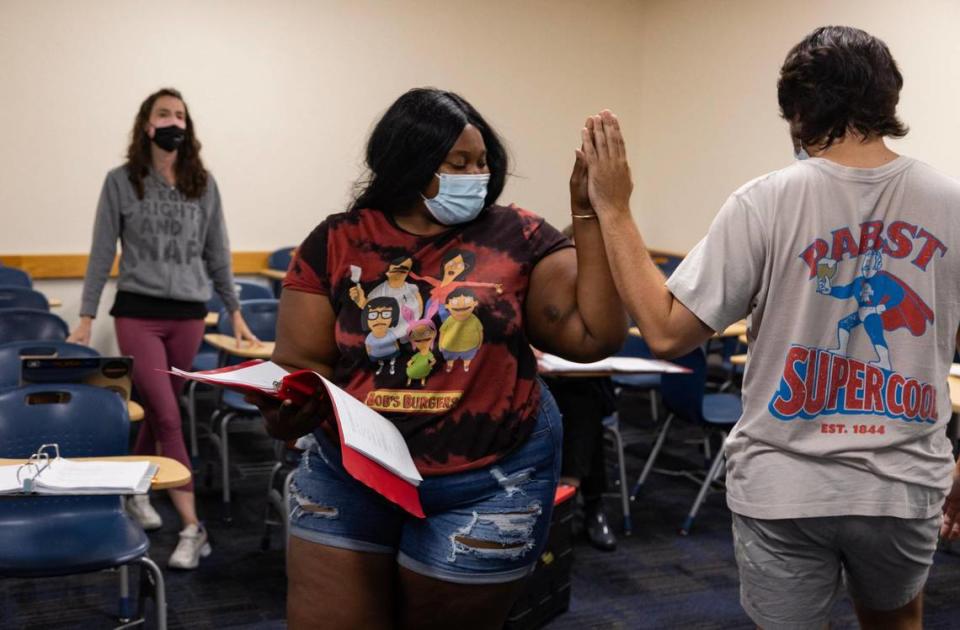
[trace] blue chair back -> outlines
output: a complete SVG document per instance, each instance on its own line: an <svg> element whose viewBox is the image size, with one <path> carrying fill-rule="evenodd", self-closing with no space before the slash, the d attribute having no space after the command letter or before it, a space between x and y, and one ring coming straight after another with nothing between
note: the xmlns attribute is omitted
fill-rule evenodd
<svg viewBox="0 0 960 630"><path fill-rule="evenodd" d="M0 388L14 387L19 384L22 357L27 356L59 357L64 358L77 358L96 357L100 354L94 349L87 346L60 341L18 341L4 344L0 344Z"/></svg>
<svg viewBox="0 0 960 630"><path fill-rule="evenodd" d="M0 309L0 343L25 340L44 340L65 341L69 333L69 328L65 321L55 314L45 311L34 309L15 308L11 309Z"/></svg>
<svg viewBox="0 0 960 630"><path fill-rule="evenodd" d="M663 404L672 413L684 420L692 422L703 422L703 405L706 383L706 359L703 349L699 347L685 356L670 360L674 363L692 370L687 374L665 373L661 375L660 390Z"/></svg>
<svg viewBox="0 0 960 630"><path fill-rule="evenodd" d="M32 288L32 280L29 274L21 269L0 265L0 285L21 287L26 288Z"/></svg>
<svg viewBox="0 0 960 630"><path fill-rule="evenodd" d="M61 456L76 457L125 455L128 451L129 425L125 403L118 394L105 388L76 384L38 384L0 391L0 458L27 458L43 443L58 443Z"/></svg>
<svg viewBox="0 0 960 630"><path fill-rule="evenodd" d="M49 311L49 304L45 295L32 289L23 287L8 285L0 285L0 309L19 308L26 308Z"/></svg>
<svg viewBox="0 0 960 630"><path fill-rule="evenodd" d="M645 340L641 337L629 333L624 344L614 356L638 358L653 358L653 354Z"/></svg>
<svg viewBox="0 0 960 630"><path fill-rule="evenodd" d="M650 252L654 262L665 276L670 277L683 260L682 256L657 252Z"/></svg>
<svg viewBox="0 0 960 630"><path fill-rule="evenodd" d="M291 263L294 247L284 247L271 253L268 258L267 265L270 269L281 270L286 271Z"/></svg>
<svg viewBox="0 0 960 630"><path fill-rule="evenodd" d="M248 326L255 336L262 341L276 341L276 327L278 306L279 302L275 299L254 299L240 302L241 313ZM228 335L234 334L231 320L225 309L220 312L220 316L217 328L217 332Z"/></svg>
<svg viewBox="0 0 960 630"><path fill-rule="evenodd" d="M234 282L234 287L237 297L241 301L259 299L272 299L274 296L271 288L257 283L238 280ZM214 292L212 297L208 300L206 304L208 312L219 312L225 307L219 296Z"/></svg>

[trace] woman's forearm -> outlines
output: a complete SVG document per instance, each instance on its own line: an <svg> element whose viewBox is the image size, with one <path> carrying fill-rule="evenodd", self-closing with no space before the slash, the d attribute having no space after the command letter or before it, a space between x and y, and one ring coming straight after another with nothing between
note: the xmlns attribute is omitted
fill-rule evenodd
<svg viewBox="0 0 960 630"><path fill-rule="evenodd" d="M607 354L617 351L624 341L628 320L610 270L599 223L597 219L574 218L574 233L577 255L577 271L576 294L577 308L585 330L598 348L608 350Z"/></svg>

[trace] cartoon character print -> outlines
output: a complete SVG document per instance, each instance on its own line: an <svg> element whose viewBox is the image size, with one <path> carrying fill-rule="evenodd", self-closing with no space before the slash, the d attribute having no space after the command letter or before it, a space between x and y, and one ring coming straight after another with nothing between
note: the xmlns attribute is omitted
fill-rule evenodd
<svg viewBox="0 0 960 630"><path fill-rule="evenodd" d="M499 296L504 291L501 283L474 282L465 280L476 263L476 258L473 252L457 249L451 249L441 258L440 278L423 277L411 272L410 276L416 280L425 282L431 286L424 317L431 318L439 313L441 323L445 321L449 315L445 305L451 292L459 288L467 287L476 288L493 288Z"/></svg>
<svg viewBox="0 0 960 630"><path fill-rule="evenodd" d="M365 346L369 359L378 365L375 375L380 375L385 366L389 361L389 374L394 375L396 360L400 355L400 342L404 340L403 336L398 331L397 326L400 320L400 308L396 299L392 297L376 297L367 301L362 310L362 326L364 331L368 333L365 339Z"/></svg>
<svg viewBox="0 0 960 630"><path fill-rule="evenodd" d="M431 319L420 319L409 322L409 341L415 351L412 357L408 360L406 366L407 383L408 388L414 380L419 380L421 387L425 385L426 381L437 361L433 351L434 340L437 336L437 327Z"/></svg>
<svg viewBox="0 0 960 630"><path fill-rule="evenodd" d="M923 300L898 277L883 270L883 255L880 249L873 249L863 253L860 263L860 273L849 285L833 286L831 282L836 273L836 262L826 259L819 261L817 267L817 292L823 295L844 300L852 298L857 301L857 310L843 318L837 323L837 342L835 353L846 356L851 333L857 327L862 325L872 343L878 359L870 363L886 370L892 370L891 358L884 332L906 327L915 337L925 333L927 323L934 320L933 312Z"/></svg>
<svg viewBox="0 0 960 630"><path fill-rule="evenodd" d="M483 342L483 325L474 313L479 302L475 293L470 289L458 286L447 295L445 307L449 315L439 329L439 348L446 362L445 369L448 373L452 371L456 360L462 360L463 372L469 372L470 364L477 354Z"/></svg>
<svg viewBox="0 0 960 630"><path fill-rule="evenodd" d="M402 337L406 337L408 333L407 319L418 319L422 316L424 305L418 286L407 281L414 265L412 257L404 255L391 260L384 275L386 280L377 286L367 295L359 282L359 267L355 271L354 286L350 288L348 296L362 310L369 300L382 297L389 297L396 300L403 314L409 310L409 316L402 317L397 324L397 333Z"/></svg>

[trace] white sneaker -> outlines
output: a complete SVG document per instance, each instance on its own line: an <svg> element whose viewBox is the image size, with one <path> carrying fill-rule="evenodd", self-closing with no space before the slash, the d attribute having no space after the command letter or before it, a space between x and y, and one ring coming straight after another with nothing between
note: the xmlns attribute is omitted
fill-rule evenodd
<svg viewBox="0 0 960 630"><path fill-rule="evenodd" d="M150 503L147 494L129 496L126 502L126 510L146 531L153 530L162 527L162 518Z"/></svg>
<svg viewBox="0 0 960 630"><path fill-rule="evenodd" d="M200 558L209 556L212 551L206 530L200 526L192 524L185 527L179 534L179 541L173 553L168 560L168 567L180 569L195 569L198 565Z"/></svg>

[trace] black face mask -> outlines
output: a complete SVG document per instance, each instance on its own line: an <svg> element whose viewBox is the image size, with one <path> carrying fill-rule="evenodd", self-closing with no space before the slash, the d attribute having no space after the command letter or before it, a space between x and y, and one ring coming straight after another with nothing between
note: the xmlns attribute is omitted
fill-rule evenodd
<svg viewBox="0 0 960 630"><path fill-rule="evenodd" d="M160 148L165 151L170 152L176 151L185 138L186 133L184 128L174 125L155 128L155 133L152 141Z"/></svg>

